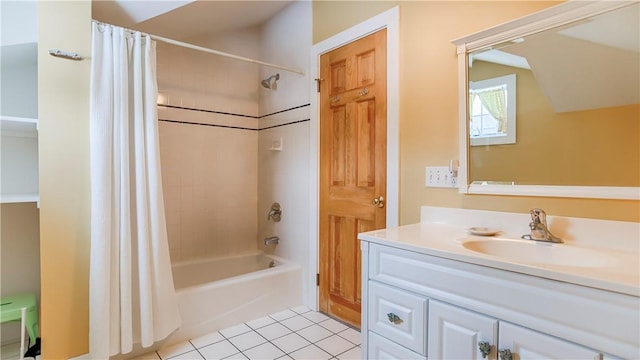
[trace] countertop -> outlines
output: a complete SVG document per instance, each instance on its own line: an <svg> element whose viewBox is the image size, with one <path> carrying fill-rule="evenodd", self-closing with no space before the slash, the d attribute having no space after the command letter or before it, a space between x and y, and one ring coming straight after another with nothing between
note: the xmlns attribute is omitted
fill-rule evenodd
<svg viewBox="0 0 640 360"><path fill-rule="evenodd" d="M463 241L484 240L490 237L470 235L467 227L449 224L426 222L392 228L361 233L357 236L361 240L453 260L564 282L640 297L640 258L637 249L619 249L594 246L592 241L580 246L574 242L555 244L532 242L534 246L545 246L574 247L601 254L608 261L594 265L587 260L583 263L575 260L572 265L530 262L526 260L513 260L502 257L489 255L468 249L463 246ZM500 232L495 241L519 239L521 234Z"/></svg>

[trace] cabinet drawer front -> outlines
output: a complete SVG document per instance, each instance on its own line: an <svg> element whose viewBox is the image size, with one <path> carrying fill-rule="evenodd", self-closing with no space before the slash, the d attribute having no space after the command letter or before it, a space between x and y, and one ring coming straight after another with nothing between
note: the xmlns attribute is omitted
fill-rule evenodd
<svg viewBox="0 0 640 360"><path fill-rule="evenodd" d="M420 360L426 360L426 357L422 356L411 351L370 331L368 334L368 358L371 359L385 360L398 359L409 360L413 359Z"/></svg>
<svg viewBox="0 0 640 360"><path fill-rule="evenodd" d="M524 360L547 359L600 359L602 355L598 352L564 340L505 322L500 322L500 327L498 343L500 349L509 349L512 353L517 354L517 359Z"/></svg>
<svg viewBox="0 0 640 360"><path fill-rule="evenodd" d="M395 288L374 282L369 282L369 328L379 334L398 343L422 355L426 355L426 338L425 333L426 329L427 299Z"/></svg>

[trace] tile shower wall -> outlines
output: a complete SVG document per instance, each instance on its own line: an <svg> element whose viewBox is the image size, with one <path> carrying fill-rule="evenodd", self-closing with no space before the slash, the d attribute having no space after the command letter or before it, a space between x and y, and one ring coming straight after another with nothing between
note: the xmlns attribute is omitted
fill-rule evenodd
<svg viewBox="0 0 640 360"><path fill-rule="evenodd" d="M259 155L258 210L258 246L266 251L302 265L303 273L303 302L311 308L315 308L316 300L310 294L310 287L315 286L315 274L310 274L308 270L310 248L314 245L309 238L309 120L309 57L312 36L311 21L311 2L301 1L294 3L286 8L264 26L261 32L261 58L267 61L303 70L303 75L266 68L261 68L261 78L266 78L276 72L280 74L277 90L260 89L260 126L258 151ZM274 200L281 204L283 211L282 221L278 223L266 220L267 211ZM280 236L280 243L276 246L264 246L262 238L274 235ZM270 150L272 142L282 139L283 144L282 152Z"/></svg>
<svg viewBox="0 0 640 360"><path fill-rule="evenodd" d="M161 160L167 225L171 258L173 262L213 256L222 256L256 249L257 226L256 211L257 206L258 80L257 66L166 44L157 43L157 72L160 104L158 108ZM192 43L252 57L256 56L258 36L257 29L249 29L216 39L202 38L187 40ZM203 111L180 109L176 107L198 109Z"/></svg>
<svg viewBox="0 0 640 360"><path fill-rule="evenodd" d="M160 122L160 138L164 194L169 244L172 262L204 257L221 256L255 249L256 230L257 184L257 131L240 130L205 126Z"/></svg>
<svg viewBox="0 0 640 360"><path fill-rule="evenodd" d="M248 63L164 43L157 42L157 75L159 91L161 100L173 105L245 115L258 116L258 109L259 67L254 64ZM259 38L260 34L258 28L250 28L215 37L202 36L185 40L186 42L243 56L254 58L259 58Z"/></svg>
<svg viewBox="0 0 640 360"><path fill-rule="evenodd" d="M283 123L287 125L261 130L259 134L258 150L259 176L258 191L259 195L258 208L258 233L260 238L276 235L280 237L280 243L276 246L265 246L263 242L259 240L259 246L264 250L302 265L307 264L309 245L308 237L309 215L308 206L309 190L308 185L309 181L308 174L309 121L300 121L300 119L308 119L308 106L272 116L281 120L261 118L262 123ZM271 203L276 201L280 203L283 213L280 222L267 221L266 216ZM273 141L282 141L282 151L271 150ZM292 117L301 122L287 122L281 118Z"/></svg>
<svg viewBox="0 0 640 360"><path fill-rule="evenodd" d="M244 63L158 43L158 77L160 102L173 107L159 106L161 145L165 201L172 262L219 255L259 248L304 266L303 301L308 307L315 308L315 299L309 295L313 274L309 274L307 267L311 245L308 233L309 165L309 57L312 35L310 2L300 1L291 4L259 29L251 29L216 38L201 37L189 40L193 43L302 70L305 75ZM268 210L273 201L280 202L284 210L283 220L278 223L265 221ZM263 89L259 81L277 73L281 74L277 90ZM264 247L262 238L277 234L281 239L279 246ZM220 112L248 115L240 116L182 110L174 107L189 107ZM271 151L272 140L283 140L283 151ZM181 122L218 125L223 127L181 124Z"/></svg>

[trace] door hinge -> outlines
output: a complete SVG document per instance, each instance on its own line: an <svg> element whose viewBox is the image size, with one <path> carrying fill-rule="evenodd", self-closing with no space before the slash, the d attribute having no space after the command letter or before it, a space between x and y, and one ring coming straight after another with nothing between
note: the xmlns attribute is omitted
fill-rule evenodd
<svg viewBox="0 0 640 360"><path fill-rule="evenodd" d="M315 78L314 80L316 81L317 87L317 92L319 93L321 90L321 81L323 81L323 79L321 78Z"/></svg>
<svg viewBox="0 0 640 360"><path fill-rule="evenodd" d="M320 286L320 275L318 272L316 275L316 286Z"/></svg>

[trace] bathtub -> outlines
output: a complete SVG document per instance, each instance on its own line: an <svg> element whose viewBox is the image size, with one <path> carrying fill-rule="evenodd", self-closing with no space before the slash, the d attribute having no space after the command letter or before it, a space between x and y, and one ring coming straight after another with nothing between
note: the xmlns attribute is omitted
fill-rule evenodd
<svg viewBox="0 0 640 360"><path fill-rule="evenodd" d="M168 339L168 344L190 339L237 324L255 319L302 304L302 270L300 266L277 257L264 254L261 250L234 256L177 263L172 266L175 288L182 324Z"/></svg>

